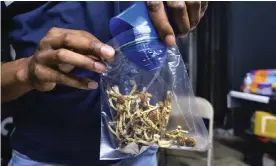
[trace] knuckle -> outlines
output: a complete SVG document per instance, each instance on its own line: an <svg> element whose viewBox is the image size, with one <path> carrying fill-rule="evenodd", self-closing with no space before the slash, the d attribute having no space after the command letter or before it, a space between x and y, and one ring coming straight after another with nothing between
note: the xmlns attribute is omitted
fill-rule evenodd
<svg viewBox="0 0 276 166"><path fill-rule="evenodd" d="M43 92L52 90L52 88L53 90L56 84L54 83L42 83L40 82L35 84L35 88L40 91L44 91Z"/></svg>
<svg viewBox="0 0 276 166"><path fill-rule="evenodd" d="M48 31L47 35L51 35L55 33L56 33L56 32L58 28L57 27L53 27Z"/></svg>
<svg viewBox="0 0 276 166"><path fill-rule="evenodd" d="M208 5L208 1L203 1L200 3L202 7L207 7Z"/></svg>
<svg viewBox="0 0 276 166"><path fill-rule="evenodd" d="M46 39L44 38L42 39L41 39L39 43L39 47L41 47L45 46L46 42Z"/></svg>
<svg viewBox="0 0 276 166"><path fill-rule="evenodd" d="M60 49L58 49L55 55L55 60L61 61L60 60L62 59L63 55L65 55L67 51L66 49L62 48Z"/></svg>
<svg viewBox="0 0 276 166"><path fill-rule="evenodd" d="M208 2L207 1L203 1L202 3L201 1L201 12L205 12L208 7Z"/></svg>
<svg viewBox="0 0 276 166"><path fill-rule="evenodd" d="M41 70L42 70L40 65L38 64L34 64L33 66L33 70L32 71L33 75L36 79L40 79L42 75Z"/></svg>
<svg viewBox="0 0 276 166"><path fill-rule="evenodd" d="M36 62L40 63L41 59L42 58L43 58L41 53L37 51L33 57L33 61Z"/></svg>
<svg viewBox="0 0 276 166"><path fill-rule="evenodd" d="M158 12L156 11L160 10L161 7L163 2L161 1L150 1L146 2L147 7L150 12Z"/></svg>
<svg viewBox="0 0 276 166"><path fill-rule="evenodd" d="M184 2L180 1L176 1L174 2L168 2L167 4L169 8L175 9L179 9L183 10L185 7L185 6Z"/></svg>
<svg viewBox="0 0 276 166"><path fill-rule="evenodd" d="M188 6L196 9L199 9L201 5L201 2L199 1L188 1L186 2Z"/></svg>
<svg viewBox="0 0 276 166"><path fill-rule="evenodd" d="M81 34L85 36L92 36L89 32L85 31L80 31Z"/></svg>
<svg viewBox="0 0 276 166"><path fill-rule="evenodd" d="M40 83L35 83L34 85L35 87L38 91L42 91L43 92L48 90L47 85L44 84L39 82Z"/></svg>
<svg viewBox="0 0 276 166"><path fill-rule="evenodd" d="M99 42L100 41L95 40L91 40L89 43L91 50L92 55L94 53L99 53L100 52L100 48L104 45Z"/></svg>
<svg viewBox="0 0 276 166"><path fill-rule="evenodd" d="M67 33L65 35L64 33L63 42L64 45L69 45L69 44L71 41L71 35Z"/></svg>
<svg viewBox="0 0 276 166"><path fill-rule="evenodd" d="M38 45L38 50L44 50L49 48L50 46L49 42L47 37L43 37L45 38L41 39Z"/></svg>
<svg viewBox="0 0 276 166"><path fill-rule="evenodd" d="M57 80L59 82L65 82L65 75L60 73L60 74L53 75L52 77L56 79L54 80Z"/></svg>
<svg viewBox="0 0 276 166"><path fill-rule="evenodd" d="M42 85L36 84L36 89L40 91L45 92L50 90L52 89L49 89L47 85Z"/></svg>

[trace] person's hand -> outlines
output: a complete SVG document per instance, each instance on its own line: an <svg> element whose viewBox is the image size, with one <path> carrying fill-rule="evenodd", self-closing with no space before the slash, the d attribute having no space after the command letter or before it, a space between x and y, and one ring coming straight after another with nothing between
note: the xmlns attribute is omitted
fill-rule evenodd
<svg viewBox="0 0 276 166"><path fill-rule="evenodd" d="M113 57L115 53L113 48L99 41L99 40L89 33L84 31L64 29L60 28L52 28L45 36L40 42L38 47L34 55L28 58L28 65L23 69L19 71L17 75L18 79L25 82L29 85L34 89L41 91L49 91L53 89L57 84L61 84L81 89L94 89L98 87L97 83L92 80L85 78L80 78L68 73L75 67L81 68L96 72L101 73L105 70L105 65L100 62L101 58L107 60Z"/></svg>
<svg viewBox="0 0 276 166"><path fill-rule="evenodd" d="M176 27L177 32L180 37L184 37L187 33L195 28L204 14L206 10L208 5L207 1L168 1L163 3L162 1L150 1L146 3L147 5L148 10L152 20L162 40L169 46L175 45L175 38L173 29L168 19L168 17L165 10L165 4L168 8L168 12L174 23Z"/></svg>

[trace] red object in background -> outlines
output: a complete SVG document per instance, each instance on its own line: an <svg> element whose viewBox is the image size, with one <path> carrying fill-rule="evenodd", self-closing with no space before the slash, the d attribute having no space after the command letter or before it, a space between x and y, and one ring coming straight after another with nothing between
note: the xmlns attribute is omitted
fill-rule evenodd
<svg viewBox="0 0 276 166"><path fill-rule="evenodd" d="M260 141L261 141L265 143L266 143L271 139L264 137L256 136L256 138Z"/></svg>

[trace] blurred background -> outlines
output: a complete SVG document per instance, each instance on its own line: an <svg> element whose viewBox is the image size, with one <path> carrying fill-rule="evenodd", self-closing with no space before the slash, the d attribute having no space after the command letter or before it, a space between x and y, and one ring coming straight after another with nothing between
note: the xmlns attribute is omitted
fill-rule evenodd
<svg viewBox="0 0 276 166"><path fill-rule="evenodd" d="M275 92L276 76L275 72L276 66L276 2L209 2L209 6L197 29L190 33L188 41L179 41L179 46L189 71L190 77L196 96L205 98L210 102L213 108L214 112L213 138L212 165L219 166L238 166L242 165L267 166L275 166L276 148L276 101ZM161 153L160 165L207 165L208 161L207 154L185 152L176 152L164 150Z"/></svg>
<svg viewBox="0 0 276 166"><path fill-rule="evenodd" d="M177 41L188 69L191 80L196 96L203 98L211 104L211 108L207 105L203 106L206 111L210 111L210 117L205 117L206 125L213 129L208 131L213 133L213 149L207 153L199 153L165 150L161 149L159 155L159 165L187 166L190 165L194 166L209 165L222 166L241 166L245 165L260 166L275 166L276 150L276 86L276 76L275 72L276 66L276 2L210 2L205 15L196 29L190 33L186 41ZM2 113L1 136L1 152L2 164L8 161L10 156L9 136L13 130L12 117L11 112L7 115ZM1 34L2 42L6 36ZM11 109L3 107L1 109Z"/></svg>

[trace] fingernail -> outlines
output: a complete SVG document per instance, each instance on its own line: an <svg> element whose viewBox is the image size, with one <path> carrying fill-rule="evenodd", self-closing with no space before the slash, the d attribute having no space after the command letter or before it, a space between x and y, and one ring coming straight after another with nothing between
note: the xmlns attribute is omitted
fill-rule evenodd
<svg viewBox="0 0 276 166"><path fill-rule="evenodd" d="M97 82L89 82L87 86L89 89L96 89L98 86Z"/></svg>
<svg viewBox="0 0 276 166"><path fill-rule="evenodd" d="M176 44L174 35L167 35L165 38L165 42L168 46L172 46Z"/></svg>
<svg viewBox="0 0 276 166"><path fill-rule="evenodd" d="M115 51L111 46L105 45L103 46L102 46L100 51L101 51L102 54L110 58L110 57L114 56L115 52Z"/></svg>
<svg viewBox="0 0 276 166"><path fill-rule="evenodd" d="M115 59L114 58L110 58L105 61L109 63L111 62Z"/></svg>
<svg viewBox="0 0 276 166"><path fill-rule="evenodd" d="M196 29L196 26L195 26L191 28L190 31L192 31Z"/></svg>
<svg viewBox="0 0 276 166"><path fill-rule="evenodd" d="M182 39L187 37L187 34L183 34L185 35L179 35L179 39L180 37Z"/></svg>
<svg viewBox="0 0 276 166"><path fill-rule="evenodd" d="M101 64L103 63L98 62L94 62L94 67L97 71L101 72L105 71L105 65Z"/></svg>

